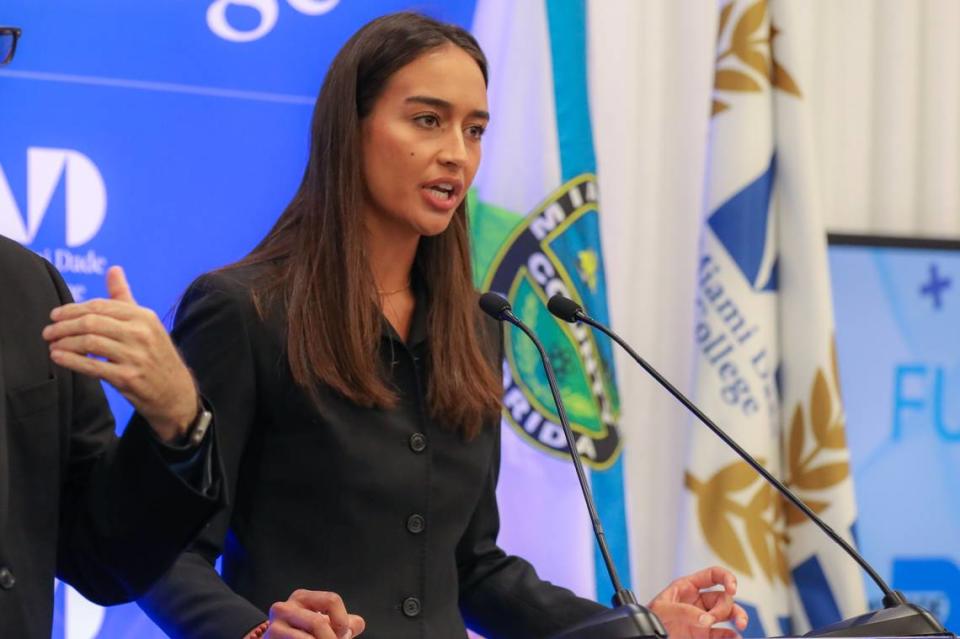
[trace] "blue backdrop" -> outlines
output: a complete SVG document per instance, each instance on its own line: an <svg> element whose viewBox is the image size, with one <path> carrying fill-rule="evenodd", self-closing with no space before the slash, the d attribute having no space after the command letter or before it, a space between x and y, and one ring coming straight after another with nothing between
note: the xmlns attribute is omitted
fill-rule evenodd
<svg viewBox="0 0 960 639"><path fill-rule="evenodd" d="M78 300L105 295L104 272L112 264L124 265L137 300L166 316L187 284L200 273L241 257L263 236L295 190L306 162L312 106L326 69L338 49L358 27L380 14L410 8L469 27L473 17L474 0L167 0L58 2L54 0L4 0L0 6L0 23L22 27L23 33L15 63L0 70L0 233L17 239L57 264ZM58 583L54 637L67 639L163 637L132 605L102 611ZM121 424L129 417L130 407L111 390L110 402Z"/></svg>

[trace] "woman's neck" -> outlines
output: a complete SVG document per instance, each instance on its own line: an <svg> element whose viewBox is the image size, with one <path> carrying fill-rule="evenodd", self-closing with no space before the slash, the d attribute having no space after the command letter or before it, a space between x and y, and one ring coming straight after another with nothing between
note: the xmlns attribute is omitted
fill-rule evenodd
<svg viewBox="0 0 960 639"><path fill-rule="evenodd" d="M368 232L366 246L368 263L378 291L381 295L402 290L409 286L419 240L419 236L405 238L389 237Z"/></svg>
<svg viewBox="0 0 960 639"><path fill-rule="evenodd" d="M366 230L366 247L367 258L377 290L381 311L400 337L406 342L409 335L415 303L411 288L411 278L420 236L397 229L385 228L375 224L368 224Z"/></svg>

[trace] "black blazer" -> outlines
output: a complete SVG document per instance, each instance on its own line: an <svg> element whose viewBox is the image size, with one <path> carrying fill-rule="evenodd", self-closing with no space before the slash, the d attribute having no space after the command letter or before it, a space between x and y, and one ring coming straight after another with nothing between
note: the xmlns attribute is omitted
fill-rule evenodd
<svg viewBox="0 0 960 639"><path fill-rule="evenodd" d="M265 610L298 588L334 591L342 595L350 611L364 616L368 626L363 639L464 638L466 623L491 638L532 639L548 635L603 608L539 579L530 563L504 553L496 544L499 524L495 490L499 461L499 422L489 424L470 442L429 419L424 409L427 341L423 303L418 303L407 346L385 323L380 355L401 400L393 410L363 409L325 388L317 408L293 381L285 353L285 323L281 308L267 308L261 322L250 298L251 281L264 266L204 276L187 289L172 333L219 418L217 435L224 460L231 510L218 516L195 544L139 603L171 636L200 639L239 639L266 618ZM223 552L223 580L214 571L214 561Z"/></svg>
<svg viewBox="0 0 960 639"><path fill-rule="evenodd" d="M135 417L119 441L114 434L114 423L99 382L53 365L41 333L53 308L72 300L63 281L52 265L10 240L0 237L0 395L5 398L0 404L0 636L49 638L52 621L53 582L55 574L98 604L115 604L136 598L166 569L220 505L218 483L208 497L199 494L173 473L144 420Z"/></svg>

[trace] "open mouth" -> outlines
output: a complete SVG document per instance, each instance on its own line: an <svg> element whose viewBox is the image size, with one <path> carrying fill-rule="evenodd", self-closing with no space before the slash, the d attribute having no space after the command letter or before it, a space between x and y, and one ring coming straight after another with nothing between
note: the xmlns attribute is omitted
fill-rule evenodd
<svg viewBox="0 0 960 639"><path fill-rule="evenodd" d="M452 199L455 193L455 188L453 185L445 184L439 184L426 187L424 187L439 199L445 201Z"/></svg>

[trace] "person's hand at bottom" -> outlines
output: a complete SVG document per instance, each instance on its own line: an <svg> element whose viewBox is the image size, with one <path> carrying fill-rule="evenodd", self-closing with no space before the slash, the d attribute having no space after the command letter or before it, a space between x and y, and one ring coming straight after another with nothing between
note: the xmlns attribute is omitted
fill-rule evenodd
<svg viewBox="0 0 960 639"><path fill-rule="evenodd" d="M365 628L365 623L362 617L348 613L342 599L338 594L331 592L313 591L301 589L293 592L286 601L274 603L270 609L269 624L262 639L351 639L361 634Z"/></svg>
<svg viewBox="0 0 960 639"><path fill-rule="evenodd" d="M748 624L748 616L744 609L733 601L737 588L736 576L725 568L711 567L675 580L651 601L648 607L661 619L671 638L714 639L735 639ZM714 628L714 623L731 622L738 630L727 628ZM710 589L722 585L722 590Z"/></svg>

